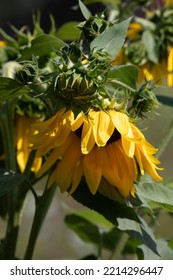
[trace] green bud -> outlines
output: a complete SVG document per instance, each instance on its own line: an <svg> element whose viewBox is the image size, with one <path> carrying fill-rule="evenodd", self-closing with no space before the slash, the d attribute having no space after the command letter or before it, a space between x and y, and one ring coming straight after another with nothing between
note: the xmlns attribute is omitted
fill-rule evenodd
<svg viewBox="0 0 173 280"><path fill-rule="evenodd" d="M93 80L86 75L84 75L78 74L74 72L72 73L63 73L58 76L56 83L56 89L57 93L61 95L67 105L74 104L85 104L90 101L95 97L97 87Z"/></svg>
<svg viewBox="0 0 173 280"><path fill-rule="evenodd" d="M140 41L136 42L134 42L129 45L125 46L124 53L130 63L137 65L143 65L146 61L147 63L148 58L147 57L147 53L144 44Z"/></svg>
<svg viewBox="0 0 173 280"><path fill-rule="evenodd" d="M88 20L83 23L77 26L82 30L82 36L83 38L88 40L91 41L103 32L112 25L110 22L106 21L103 14L99 15L93 16L91 16Z"/></svg>
<svg viewBox="0 0 173 280"><path fill-rule="evenodd" d="M159 104L157 99L156 96L153 91L152 91L154 87L153 83L149 82L146 82L146 83L142 85L140 89L134 94L132 104L130 108L129 109L129 113L131 113L133 117L145 117L144 113L150 112L152 110L158 108Z"/></svg>

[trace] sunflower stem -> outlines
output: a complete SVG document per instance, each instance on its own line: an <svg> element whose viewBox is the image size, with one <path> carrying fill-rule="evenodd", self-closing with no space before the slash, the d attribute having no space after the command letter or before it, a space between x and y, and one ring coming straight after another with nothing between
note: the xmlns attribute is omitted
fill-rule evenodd
<svg viewBox="0 0 173 280"><path fill-rule="evenodd" d="M117 260L121 259L121 255L125 246L127 242L129 237L127 233L123 232L122 232L119 240L117 244L116 245L115 249L114 249L110 258L110 259Z"/></svg>
<svg viewBox="0 0 173 280"><path fill-rule="evenodd" d="M12 100L6 102L2 105L1 116L1 120L3 139L4 143L5 157L5 166L6 168L15 172L16 170L16 159L15 152L14 129L14 110L15 102L16 101ZM18 235L19 226L20 222L20 213L17 209L17 199L18 189L17 187L8 193L8 219L5 240L3 250L4 248L3 255L4 259L14 259L15 257L15 253Z"/></svg>
<svg viewBox="0 0 173 280"><path fill-rule="evenodd" d="M46 184L46 186L42 196L38 198L35 210L35 212L32 225L28 243L27 248L25 254L25 260L29 260L32 259L33 254L35 247L36 242L41 228L46 216L55 193L56 187L55 185L48 189Z"/></svg>

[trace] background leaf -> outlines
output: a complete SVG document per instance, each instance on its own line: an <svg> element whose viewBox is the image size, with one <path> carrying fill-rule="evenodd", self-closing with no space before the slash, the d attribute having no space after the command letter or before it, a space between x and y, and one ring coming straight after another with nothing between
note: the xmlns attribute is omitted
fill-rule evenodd
<svg viewBox="0 0 173 280"><path fill-rule="evenodd" d="M73 230L84 242L91 243L98 245L100 238L99 228L97 226L86 219L74 214L70 214L72 215L67 215L65 218L65 222L69 228Z"/></svg>
<svg viewBox="0 0 173 280"><path fill-rule="evenodd" d="M75 21L71 21L69 22L68 22L62 25L58 30L57 34L56 34L58 38L59 38L65 41L73 41L77 39L80 33L80 31L77 27L77 25L80 23Z"/></svg>
<svg viewBox="0 0 173 280"><path fill-rule="evenodd" d="M15 188L21 184L26 180L26 177L24 175L15 173L12 170L0 169L0 196L2 196L7 193L14 188Z"/></svg>
<svg viewBox="0 0 173 280"><path fill-rule="evenodd" d="M119 51L123 45L125 40L126 35L131 18L129 18L117 24L115 24L107 29L93 40L90 45L91 50L98 51L96 50L101 50L104 52L108 53L112 58L113 59L115 59Z"/></svg>
<svg viewBox="0 0 173 280"><path fill-rule="evenodd" d="M171 206L173 206L173 189L161 184L153 183L138 183L136 186L136 191L139 198L142 197L150 201L152 201L160 203L167 204Z"/></svg>
<svg viewBox="0 0 173 280"><path fill-rule="evenodd" d="M13 79L4 77L0 77L0 102L3 102L9 99L10 98L14 98L21 95L28 93L28 88L25 86L20 85L18 82Z"/></svg>
<svg viewBox="0 0 173 280"><path fill-rule="evenodd" d="M115 79L116 79L122 83L123 84L127 85L133 89L137 90L136 89L136 83L138 75L138 68L136 66L130 65L119 65L121 66L116 66L112 67L108 74L108 78Z"/></svg>
<svg viewBox="0 0 173 280"><path fill-rule="evenodd" d="M43 56L50 55L50 53L60 49L61 47L65 45L65 42L64 42L60 39L56 37L51 35L43 34L32 40L31 45L31 47L28 47L23 50L22 55L20 59L23 60L31 59L34 56L39 56L39 57Z"/></svg>

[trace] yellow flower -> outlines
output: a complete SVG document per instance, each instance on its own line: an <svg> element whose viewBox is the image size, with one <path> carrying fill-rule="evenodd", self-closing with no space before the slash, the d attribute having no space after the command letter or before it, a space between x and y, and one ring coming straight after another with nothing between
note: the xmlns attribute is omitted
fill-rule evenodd
<svg viewBox="0 0 173 280"><path fill-rule="evenodd" d="M55 183L59 186L62 192L67 191L74 192L80 183L82 176L85 176L86 181L92 194L96 194L103 177L112 187L117 189L124 197L128 197L130 194L134 195L134 183L137 179L138 171L137 162L142 175L146 171L151 177L157 181L163 180L156 172L157 166L160 162L152 155L158 150L149 144L143 135L134 124L132 124L126 114L114 110L100 111L90 110L86 117L83 112L78 114L76 118L71 110L67 111L63 107L55 116L48 120L34 125L34 128L37 132L32 137L31 141L33 146L32 149L37 149L37 156L40 157L49 154L37 175L40 176L47 172L51 166L55 166L49 178L48 187Z"/></svg>
<svg viewBox="0 0 173 280"><path fill-rule="evenodd" d="M22 116L16 115L16 121L15 128L16 138L17 158L17 162L22 173L24 172L29 156L30 152L29 141L32 129L31 127L34 122L35 124L35 119L24 116ZM36 173L40 168L42 163L42 159L40 158L36 158L32 166L31 170Z"/></svg>
<svg viewBox="0 0 173 280"><path fill-rule="evenodd" d="M139 69L138 82L143 82L145 79L149 81L154 81L158 83L159 84L163 83L162 82L163 77L166 75L167 71L166 69L167 69L166 63L164 61L161 63L155 64L151 62L148 62L141 66L140 67Z"/></svg>
<svg viewBox="0 0 173 280"><path fill-rule="evenodd" d="M167 77L167 83L169 87L173 86L173 47L171 47L169 51L168 59L167 64L167 72L168 70Z"/></svg>
<svg viewBox="0 0 173 280"><path fill-rule="evenodd" d="M164 4L172 6L173 4L173 0L163 0Z"/></svg>
<svg viewBox="0 0 173 280"><path fill-rule="evenodd" d="M131 23L129 26L129 28L127 32L127 37L133 40L137 39L138 38L138 34L141 30L142 31L143 28L141 24L139 23Z"/></svg>
<svg viewBox="0 0 173 280"><path fill-rule="evenodd" d="M6 45L6 42L2 41L0 41L0 48L3 47L7 46Z"/></svg>

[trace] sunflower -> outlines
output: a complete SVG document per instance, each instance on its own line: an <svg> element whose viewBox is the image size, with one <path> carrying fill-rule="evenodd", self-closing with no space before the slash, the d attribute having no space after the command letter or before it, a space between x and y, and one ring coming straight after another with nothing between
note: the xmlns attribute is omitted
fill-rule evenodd
<svg viewBox="0 0 173 280"><path fill-rule="evenodd" d="M29 157L30 151L29 144L29 140L31 133L32 129L32 125L35 121L35 119L34 118L30 118L24 115L25 116L16 115L15 133L16 139L17 158L17 162L19 166L21 172L23 173L25 169ZM40 168L42 163L42 159L40 158L36 158L33 163L31 170L32 171L36 173Z"/></svg>
<svg viewBox="0 0 173 280"><path fill-rule="evenodd" d="M7 46L6 45L6 42L1 40L0 41L0 48L3 47Z"/></svg>
<svg viewBox="0 0 173 280"><path fill-rule="evenodd" d="M139 83L144 81L146 79L148 81L154 81L158 83L159 84L163 83L162 82L163 77L166 75L167 71L167 67L165 62L164 61L161 63L155 64L151 62L148 62L141 66L140 66L139 70L138 81ZM167 77L167 82L168 80L168 75ZM169 82L169 86L171 86L170 84Z"/></svg>
<svg viewBox="0 0 173 280"><path fill-rule="evenodd" d="M134 183L138 178L138 168L143 176L145 170L155 181L160 181L163 179L156 173L157 166L160 162L153 156L157 150L147 141L143 135L131 121L126 114L112 109L104 111L100 110L90 109L87 116L82 111L75 117L72 110L66 111L66 108L63 108L54 116L50 119L34 125L36 132L31 138L32 148L37 150L36 155L39 157L45 156L45 161L36 176L41 176L51 168L51 172L48 183L49 188L54 182L59 186L62 192L68 191L72 193L77 189L83 175L93 196L99 189L102 178L108 182L112 188L116 188L123 197L127 197L135 192Z"/></svg>

